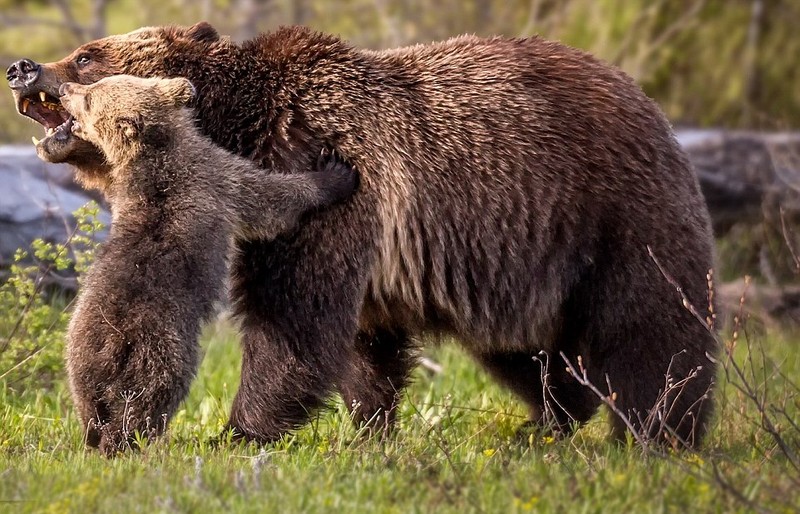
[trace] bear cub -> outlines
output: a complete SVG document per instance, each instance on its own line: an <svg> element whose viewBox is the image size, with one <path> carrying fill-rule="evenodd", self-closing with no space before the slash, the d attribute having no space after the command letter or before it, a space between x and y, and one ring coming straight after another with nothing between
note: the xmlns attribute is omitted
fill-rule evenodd
<svg viewBox="0 0 800 514"><path fill-rule="evenodd" d="M216 146L195 129L192 110L186 106L195 93L192 84L184 78L162 79L113 76L87 86L67 82L60 87L61 103L71 116L58 138L80 137L102 149L111 170L103 189L112 207L112 229L84 280L68 330L67 367L71 391L89 443L111 457L136 435L159 436L187 393L199 363L198 338L202 323L210 318L225 289L227 259L236 238L269 240L292 230L305 212L329 206L353 195L359 178L350 166L332 156L318 162L319 171L291 175L266 172Z"/></svg>

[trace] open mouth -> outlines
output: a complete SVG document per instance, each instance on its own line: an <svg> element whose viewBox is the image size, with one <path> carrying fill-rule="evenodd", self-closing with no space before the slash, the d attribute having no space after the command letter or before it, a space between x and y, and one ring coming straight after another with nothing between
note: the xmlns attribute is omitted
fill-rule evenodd
<svg viewBox="0 0 800 514"><path fill-rule="evenodd" d="M43 91L38 91L40 92L21 98L18 103L18 109L20 113L28 117L42 125L45 129L45 138L52 137L59 139L65 139L70 137L73 120L71 115L62 107L59 99ZM32 138L34 144L38 145L40 141L35 137Z"/></svg>

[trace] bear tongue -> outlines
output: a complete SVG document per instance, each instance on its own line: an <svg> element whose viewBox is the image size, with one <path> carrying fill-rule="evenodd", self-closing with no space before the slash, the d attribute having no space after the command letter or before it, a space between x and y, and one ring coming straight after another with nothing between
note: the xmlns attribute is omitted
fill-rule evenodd
<svg viewBox="0 0 800 514"><path fill-rule="evenodd" d="M55 129L50 129L51 134L53 135L56 140L63 141L69 139L72 135L74 125L72 115L64 122Z"/></svg>

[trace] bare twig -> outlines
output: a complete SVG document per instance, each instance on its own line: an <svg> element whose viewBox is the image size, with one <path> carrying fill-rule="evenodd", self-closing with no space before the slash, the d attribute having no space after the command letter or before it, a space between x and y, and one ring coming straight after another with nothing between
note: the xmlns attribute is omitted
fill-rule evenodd
<svg viewBox="0 0 800 514"><path fill-rule="evenodd" d="M588 388L615 414L620 418L629 430L640 447L649 452L650 450L650 445L631 421L627 413L622 412L616 404L616 394L611 390L610 385L607 394L602 392L589 380L587 371L583 366L581 356L577 357L578 366L578 370L563 352L559 352L567 366L566 370L583 386Z"/></svg>
<svg viewBox="0 0 800 514"><path fill-rule="evenodd" d="M555 411L551 403L552 402L574 422L577 421L552 393L552 387L550 382L549 367L549 356L545 351L540 351L538 356L532 358L540 364L540 379L542 386L542 392L543 404L541 424L544 428L555 429L559 429L560 427Z"/></svg>
<svg viewBox="0 0 800 514"><path fill-rule="evenodd" d="M683 290L683 288L665 269L657 258L649 245L646 245L648 254L662 275L676 290L681 297L682 305L686 309L716 337L717 337L713 330L713 323L709 322L708 318L701 315L689 300Z"/></svg>
<svg viewBox="0 0 800 514"><path fill-rule="evenodd" d="M753 352L749 337L745 337L749 374L734 360L732 354L735 344L719 346L726 348L727 356L723 367L729 382L755 406L760 418L760 425L781 449L787 459L796 470L800 471L800 462L796 453L784 439L774 421L767 412L766 375L764 379L764 392L760 393L756 385L759 381L755 374L756 366L752 360ZM683 306L700 322L709 330L709 325L687 298L682 288L664 269L648 245L647 247L649 255L667 281L674 287L681 296ZM771 363L761 348L762 366L766 374L767 362ZM732 380L728 370L733 370L736 380ZM740 309L744 302L744 292L740 301ZM741 320L741 310L740 315L736 317L736 324ZM735 329L733 335L735 340L739 332ZM719 342L719 337L712 330L711 332ZM746 284L750 284L747 277Z"/></svg>

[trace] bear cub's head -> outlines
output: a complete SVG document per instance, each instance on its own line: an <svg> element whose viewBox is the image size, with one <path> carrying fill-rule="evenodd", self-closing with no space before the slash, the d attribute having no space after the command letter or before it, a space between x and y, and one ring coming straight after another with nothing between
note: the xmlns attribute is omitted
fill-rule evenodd
<svg viewBox="0 0 800 514"><path fill-rule="evenodd" d="M137 159L148 150L170 145L176 136L176 131L184 124L192 124L191 113L186 107L195 94L194 86L186 78L143 78L126 75L118 75L105 78L92 84L63 83L59 89L61 104L71 116L69 122L70 134L90 142L102 150L109 164L119 167Z"/></svg>

